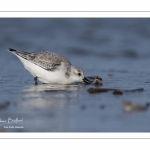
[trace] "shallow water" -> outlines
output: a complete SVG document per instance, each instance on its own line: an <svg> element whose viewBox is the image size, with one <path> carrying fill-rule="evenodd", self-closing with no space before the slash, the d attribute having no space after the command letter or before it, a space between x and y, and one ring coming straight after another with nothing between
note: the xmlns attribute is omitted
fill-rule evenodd
<svg viewBox="0 0 150 150"><path fill-rule="evenodd" d="M20 132L150 132L150 110L129 113L123 112L122 100L128 100L139 103L144 105L150 101L150 72L149 68L150 60L150 19L135 19L95 18L65 19L61 18L53 19L48 18L42 19L21 19L10 18L0 20L0 105L0 121L6 120L10 117L15 120L24 118L22 124L14 123L0 125L0 131L5 132L11 131ZM93 94L88 93L87 89L95 85L85 85L81 84L73 85L58 85L40 84L35 87L33 77L24 68L22 64L18 58L6 50L9 48L19 49L25 51L53 51L61 54L69 58L73 65L77 66L83 69L85 76L92 76L99 75L103 80L103 88L133 89L140 88L144 88L144 92L126 93L122 95L114 95L110 92ZM9 126L13 127L18 126L21 128L9 128ZM5 106L5 102L10 102Z"/></svg>

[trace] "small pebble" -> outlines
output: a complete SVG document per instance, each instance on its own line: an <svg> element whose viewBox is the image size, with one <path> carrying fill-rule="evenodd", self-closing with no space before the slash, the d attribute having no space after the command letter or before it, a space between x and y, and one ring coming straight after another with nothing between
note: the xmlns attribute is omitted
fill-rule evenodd
<svg viewBox="0 0 150 150"><path fill-rule="evenodd" d="M99 81L103 81L101 80L103 79L98 76L94 77L86 77L90 82L90 84L101 85L103 84Z"/></svg>
<svg viewBox="0 0 150 150"><path fill-rule="evenodd" d="M145 104L147 105L142 105L137 103L126 100L125 99L122 103L124 107L124 111L126 112L139 111L143 111L148 109L149 105L149 103Z"/></svg>
<svg viewBox="0 0 150 150"><path fill-rule="evenodd" d="M113 94L116 95L122 95L123 93L121 90L117 89L115 90L114 90Z"/></svg>
<svg viewBox="0 0 150 150"><path fill-rule="evenodd" d="M103 79L98 76L97 76L94 78L99 80L102 81L102 80Z"/></svg>
<svg viewBox="0 0 150 150"><path fill-rule="evenodd" d="M94 79L93 84L101 86L99 85L103 85L100 81L99 79Z"/></svg>
<svg viewBox="0 0 150 150"><path fill-rule="evenodd" d="M102 81L102 79L100 77L96 76L93 81L93 85L94 84L98 86L103 85L100 81Z"/></svg>

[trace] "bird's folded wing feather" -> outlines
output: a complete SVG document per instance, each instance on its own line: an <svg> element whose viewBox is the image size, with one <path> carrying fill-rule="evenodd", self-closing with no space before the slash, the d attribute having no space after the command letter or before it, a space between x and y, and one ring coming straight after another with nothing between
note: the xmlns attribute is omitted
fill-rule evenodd
<svg viewBox="0 0 150 150"><path fill-rule="evenodd" d="M34 53L30 53L26 55L26 59L43 68L49 71L55 71L53 70L57 69L57 67L61 65L61 62L64 62L64 66L67 66L63 69L68 69L66 70L70 69L70 66L71 64L69 60L63 56L60 55L52 52L36 52Z"/></svg>

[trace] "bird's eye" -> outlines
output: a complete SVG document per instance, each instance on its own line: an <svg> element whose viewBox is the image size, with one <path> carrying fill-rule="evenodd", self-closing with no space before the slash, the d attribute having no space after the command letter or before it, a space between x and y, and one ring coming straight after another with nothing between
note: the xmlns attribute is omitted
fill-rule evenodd
<svg viewBox="0 0 150 150"><path fill-rule="evenodd" d="M78 73L79 76L81 76L81 73Z"/></svg>

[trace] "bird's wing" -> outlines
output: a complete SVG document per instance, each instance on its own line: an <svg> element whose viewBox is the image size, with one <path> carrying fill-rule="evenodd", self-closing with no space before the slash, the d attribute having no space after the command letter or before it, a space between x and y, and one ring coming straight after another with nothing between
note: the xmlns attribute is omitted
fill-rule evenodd
<svg viewBox="0 0 150 150"><path fill-rule="evenodd" d="M59 54L57 54L53 52L34 52L28 53L30 52L24 52L19 50L9 49L9 51L15 54L20 56L25 59L41 67L46 70L51 71L53 71L57 69L57 67L59 67L62 63L63 61L64 65L64 69L66 70L69 70L71 64L69 60L63 56Z"/></svg>
<svg viewBox="0 0 150 150"><path fill-rule="evenodd" d="M62 61L64 64L64 69L66 69L66 70L70 69L70 66L71 64L69 60L63 56L55 53L53 52L39 52L35 53L31 53L27 55L27 60L28 60L45 69L49 71L55 71L53 70L57 69L57 67L61 65Z"/></svg>

